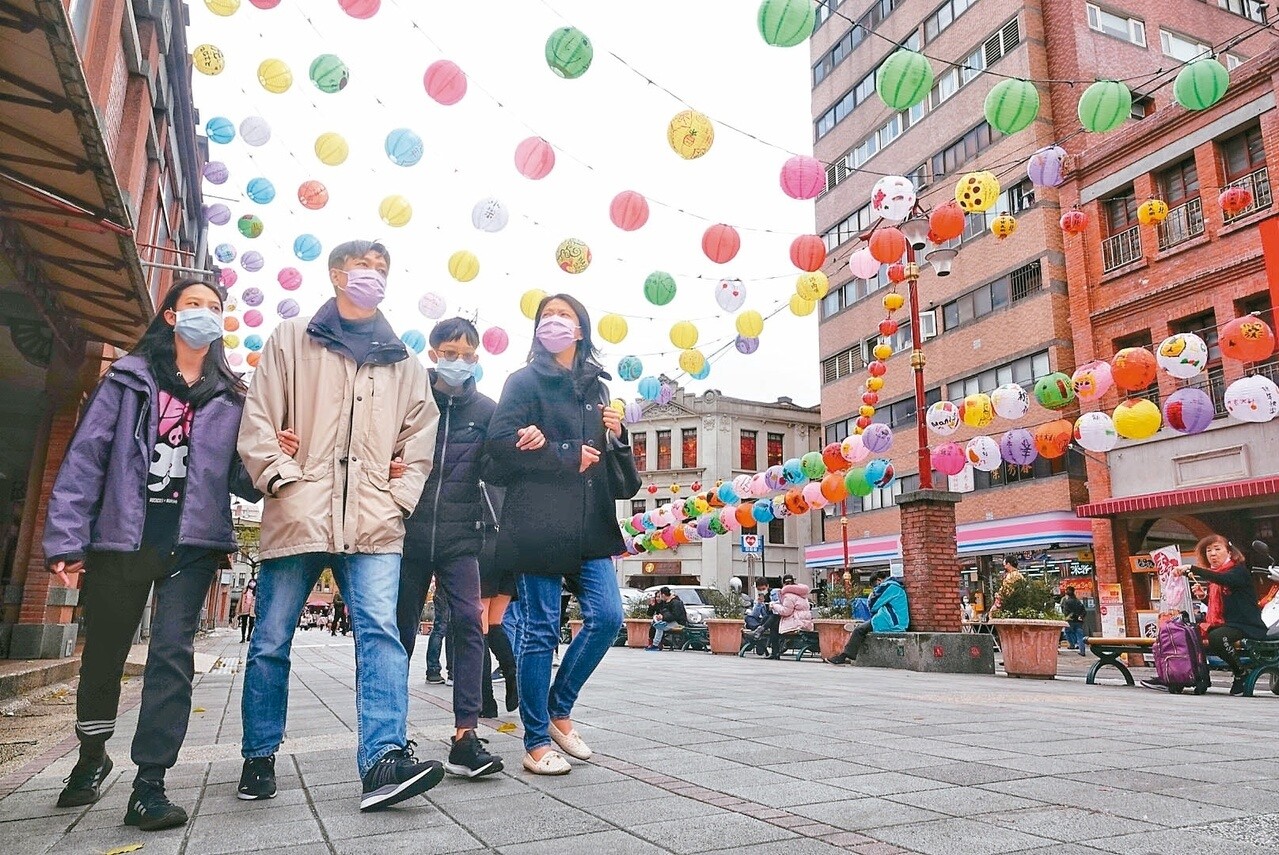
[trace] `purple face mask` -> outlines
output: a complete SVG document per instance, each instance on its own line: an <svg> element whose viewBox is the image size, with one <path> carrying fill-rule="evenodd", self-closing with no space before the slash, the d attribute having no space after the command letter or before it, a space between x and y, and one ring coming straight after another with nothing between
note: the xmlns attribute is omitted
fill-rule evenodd
<svg viewBox="0 0 1279 855"><path fill-rule="evenodd" d="M535 334L538 341L552 354L557 354L566 350L574 344L577 334L577 325L568 319L558 316L550 316L543 319L538 323Z"/></svg>
<svg viewBox="0 0 1279 855"><path fill-rule="evenodd" d="M347 297L357 306L364 309L374 309L381 303L385 295L386 283L386 275L377 270L366 268L353 268L347 272L347 282L343 290Z"/></svg>

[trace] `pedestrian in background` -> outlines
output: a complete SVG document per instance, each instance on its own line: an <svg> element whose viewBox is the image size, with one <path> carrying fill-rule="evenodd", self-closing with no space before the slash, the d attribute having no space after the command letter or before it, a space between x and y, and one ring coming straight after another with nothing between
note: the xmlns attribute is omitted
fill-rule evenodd
<svg viewBox="0 0 1279 855"><path fill-rule="evenodd" d="M1068 586L1065 590L1065 595L1060 602L1060 608L1067 621L1067 627L1065 631L1068 644L1072 649L1077 649L1079 656L1086 656L1084 623L1086 619L1086 608L1081 600L1077 598L1074 586Z"/></svg>
<svg viewBox="0 0 1279 855"><path fill-rule="evenodd" d="M242 593L237 606L237 613L241 634L240 644L245 643L252 635L255 622L256 590L256 580L250 580Z"/></svg>

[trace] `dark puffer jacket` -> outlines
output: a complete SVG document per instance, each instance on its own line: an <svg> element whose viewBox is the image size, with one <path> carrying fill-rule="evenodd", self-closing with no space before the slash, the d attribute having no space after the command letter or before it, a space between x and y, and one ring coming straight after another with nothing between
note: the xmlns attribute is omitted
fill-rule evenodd
<svg viewBox="0 0 1279 855"><path fill-rule="evenodd" d="M440 412L433 468L414 514L406 521L406 552L436 563L465 555L479 555L484 535L481 524L491 513L482 503L480 492L481 464L489 423L496 408L495 402L477 391L474 380L467 380L460 394L451 397L435 387L436 375L432 369L429 373L429 382Z"/></svg>

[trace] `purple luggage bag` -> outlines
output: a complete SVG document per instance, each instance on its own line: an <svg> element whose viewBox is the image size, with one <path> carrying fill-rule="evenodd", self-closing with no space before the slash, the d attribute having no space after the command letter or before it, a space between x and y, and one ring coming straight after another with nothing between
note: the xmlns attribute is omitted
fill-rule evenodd
<svg viewBox="0 0 1279 855"><path fill-rule="evenodd" d="M1197 627L1178 618L1166 621L1159 629L1154 646L1155 665L1159 681L1166 685L1171 693L1179 693L1187 688L1192 688L1195 694L1204 694L1211 684L1210 672Z"/></svg>

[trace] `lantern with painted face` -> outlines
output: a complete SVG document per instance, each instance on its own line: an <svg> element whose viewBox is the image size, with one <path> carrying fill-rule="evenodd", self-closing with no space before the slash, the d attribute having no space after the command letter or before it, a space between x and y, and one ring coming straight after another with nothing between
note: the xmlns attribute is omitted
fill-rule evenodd
<svg viewBox="0 0 1279 855"><path fill-rule="evenodd" d="M1103 454L1113 449L1119 440L1113 421L1109 415L1102 412L1096 411L1082 414L1074 423L1073 438L1086 450Z"/></svg>
<svg viewBox="0 0 1279 855"><path fill-rule="evenodd" d="M1035 396L1038 403L1046 409L1053 410L1058 410L1066 408L1074 402L1076 397L1071 378L1062 372L1054 372L1038 379L1035 385Z"/></svg>
<svg viewBox="0 0 1279 855"><path fill-rule="evenodd" d="M1191 379L1203 371L1207 364L1209 356L1207 344L1203 339L1192 333L1177 333L1165 339L1159 346L1156 352L1156 360L1159 367L1172 376L1181 379Z"/></svg>
<svg viewBox="0 0 1279 855"><path fill-rule="evenodd" d="M1080 402L1089 403L1097 401L1105 395L1114 385L1111 367L1108 362L1095 360L1078 367L1072 375L1071 380L1077 397Z"/></svg>
<svg viewBox="0 0 1279 855"><path fill-rule="evenodd" d="M917 191L912 182L905 177L893 175L880 178L873 187L870 199L872 215L880 217L889 222L901 222L909 216L917 201Z"/></svg>
<svg viewBox="0 0 1279 855"><path fill-rule="evenodd" d="M1223 355L1232 359L1247 362L1258 362L1267 359L1275 351L1275 337L1269 325L1258 316L1248 315L1230 321L1220 331L1219 342Z"/></svg>
<svg viewBox="0 0 1279 855"><path fill-rule="evenodd" d="M746 297L746 289L741 280L733 279L724 279L719 282L715 290L715 299L721 309L728 312L736 312L744 304Z"/></svg>
<svg viewBox="0 0 1279 855"><path fill-rule="evenodd" d="M926 412L926 420L929 430L941 436L949 436L957 430L961 422L960 409L951 401L943 400L932 404Z"/></svg>
<svg viewBox="0 0 1279 855"><path fill-rule="evenodd" d="M1252 375L1241 378L1230 384L1225 391L1225 406L1230 416L1245 422L1263 423L1271 421L1279 415L1279 386L1269 379L1260 375Z"/></svg>
<svg viewBox="0 0 1279 855"><path fill-rule="evenodd" d="M996 414L1002 418L1015 421L1024 417L1029 410L1030 404L1029 393L1020 384L1010 383L999 386L991 393L991 401Z"/></svg>
<svg viewBox="0 0 1279 855"><path fill-rule="evenodd" d="M840 453L848 463L853 464L859 463L867 458L870 454L869 449L865 448L861 435L855 434L851 434L842 441L840 445Z"/></svg>
<svg viewBox="0 0 1279 855"><path fill-rule="evenodd" d="M1003 464L999 443L989 436L980 435L970 439L965 448L965 455L968 461L975 469L985 472L993 472Z"/></svg>

